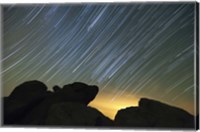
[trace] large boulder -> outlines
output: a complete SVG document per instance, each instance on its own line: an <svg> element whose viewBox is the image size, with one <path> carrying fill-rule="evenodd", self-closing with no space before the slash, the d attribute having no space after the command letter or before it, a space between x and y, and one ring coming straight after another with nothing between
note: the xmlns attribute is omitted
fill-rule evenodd
<svg viewBox="0 0 200 132"><path fill-rule="evenodd" d="M142 98L139 102L139 107L131 107L124 109L118 111L115 117L115 122L117 126L132 127L139 127L145 128L143 127L166 128L194 128L194 123L195 125L194 119L195 121L194 116L193 116L187 112L179 108L174 107L157 101L144 98Z"/></svg>
<svg viewBox="0 0 200 132"><path fill-rule="evenodd" d="M25 82L16 87L11 93L9 97L14 99L18 99L19 101L19 99L24 100L24 99L28 100L32 100L32 98L38 98L34 96L36 96L41 94L46 93L47 89L47 86L43 83L39 81L35 80L31 81Z"/></svg>
<svg viewBox="0 0 200 132"><path fill-rule="evenodd" d="M3 113L4 111L4 124L11 124L19 122L23 117L27 115L30 110L32 109L48 95L47 89L46 85L39 81L33 80L35 81L29 81L22 84L16 87L13 91L8 97L4 97L3 100L3 104L4 108Z"/></svg>
<svg viewBox="0 0 200 132"><path fill-rule="evenodd" d="M95 98L98 92L98 87L96 86L91 85L91 86L80 82L76 82L72 84L64 85L62 89L57 86L54 87L54 91L56 91L55 95L54 93L53 96L54 100L59 100L71 102L77 102L87 105Z"/></svg>
<svg viewBox="0 0 200 132"><path fill-rule="evenodd" d="M85 106L85 105L78 103L64 102L66 103L61 103L52 105L48 113L48 115L45 122L46 125L57 126L105 126L113 126L113 121L109 119L109 118L105 116L100 112L94 108Z"/></svg>
<svg viewBox="0 0 200 132"><path fill-rule="evenodd" d="M29 113L20 123L20 124L37 125L42 125L44 124L47 117L47 113L52 105L59 103L65 102L69 102L78 103L87 106L89 102L93 100L97 94L98 92L98 88L97 86L93 86L87 85L83 83L77 82L75 82L75 83L67 85L66 85L62 88L61 88L58 86L54 86L53 88L54 92L48 96L39 104L29 112Z"/></svg>

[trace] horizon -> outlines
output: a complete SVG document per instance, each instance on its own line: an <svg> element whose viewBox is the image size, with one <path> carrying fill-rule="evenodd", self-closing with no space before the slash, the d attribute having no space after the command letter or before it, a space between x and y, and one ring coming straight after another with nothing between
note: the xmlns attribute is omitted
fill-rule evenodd
<svg viewBox="0 0 200 132"><path fill-rule="evenodd" d="M28 80L38 80L44 82L50 90L54 85L62 86L74 82L83 82L90 85L96 85L100 88L98 95L90 105L95 106L99 109L113 118L116 109L124 107L131 104L136 105L138 100L142 97L148 97L183 109L195 115L195 95L196 90L194 82L194 70L195 26L195 2L185 3L175 3L154 3L106 4L79 4L47 5L43 4L35 5L2 5L3 29L2 35L3 39L2 50L2 70L3 96L8 96L16 86ZM106 103L102 107L102 101Z"/></svg>

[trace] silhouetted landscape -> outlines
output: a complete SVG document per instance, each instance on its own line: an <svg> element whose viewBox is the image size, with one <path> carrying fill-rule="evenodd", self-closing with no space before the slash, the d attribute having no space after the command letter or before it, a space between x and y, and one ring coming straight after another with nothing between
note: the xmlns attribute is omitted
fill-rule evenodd
<svg viewBox="0 0 200 132"><path fill-rule="evenodd" d="M48 91L47 87L44 83L35 80L31 81L25 82L14 89L9 96L3 98L4 106L4 125L9 125L16 126L20 125L25 126L61 126L94 127L94 126L101 127L113 127L136 128L178 128L195 129L195 117L184 110L179 108L167 105L158 101L145 98L140 99L138 107L133 107L131 106L127 108L119 110L116 115L114 120L112 120L99 111L98 109L87 106L95 98L98 93L99 88L95 86L88 85L80 82L76 82L72 84L64 85L62 89L58 86L54 86L52 91Z"/></svg>

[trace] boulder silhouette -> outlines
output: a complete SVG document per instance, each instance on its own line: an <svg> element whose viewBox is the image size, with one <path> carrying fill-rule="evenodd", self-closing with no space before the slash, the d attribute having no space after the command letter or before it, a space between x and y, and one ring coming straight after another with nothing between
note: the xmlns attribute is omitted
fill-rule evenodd
<svg viewBox="0 0 200 132"><path fill-rule="evenodd" d="M118 111L115 117L115 122L117 126L132 127L143 127L169 128L194 128L194 116L193 116L187 112L179 108L174 107L157 101L144 98L142 98L139 102L139 107L131 107L124 109Z"/></svg>
<svg viewBox="0 0 200 132"><path fill-rule="evenodd" d="M39 81L35 80L31 81L25 82L16 87L11 93L9 97L11 98L22 99L22 100L25 99L29 99L36 98L35 96L45 92L47 91L47 86L43 83Z"/></svg>
<svg viewBox="0 0 200 132"><path fill-rule="evenodd" d="M104 116L101 112L94 108L87 106L96 96L98 92L98 87L96 86L88 85L80 82L76 82L71 84L65 85L62 88L56 85L53 87L53 91L51 92L47 90L47 86L43 83L35 80L23 83L15 88L9 96L3 98L3 103L4 125L26 125L34 126L32 125L53 126L104 126L127 127L137 127L142 128L146 127L157 128L194 128L195 122L194 123L195 117L183 110L154 100L143 98L139 101L139 107L130 107L118 111L114 121L110 120L108 117Z"/></svg>
<svg viewBox="0 0 200 132"><path fill-rule="evenodd" d="M78 103L64 102L66 103L60 103L52 105L48 113L48 115L45 122L46 125L57 126L113 126L113 121L108 118L105 116L100 112L94 108L85 106L85 105Z"/></svg>
<svg viewBox="0 0 200 132"><path fill-rule="evenodd" d="M90 86L86 84L79 82L75 82L75 83L67 85L64 86L62 90L58 93L60 98L62 95L66 96L67 94L68 98L67 101L74 101L82 103L86 105L90 103L96 96L98 92L98 90L99 90L97 86Z"/></svg>
<svg viewBox="0 0 200 132"><path fill-rule="evenodd" d="M63 102L67 102L78 103L85 105L86 107L88 103L93 100L98 92L98 87L96 86L90 86L83 83L77 82L75 82L75 83L67 85L65 85L62 89L57 86L54 87L54 91L56 92L53 92L47 96L36 106L28 112L30 113L24 117L18 124L35 125L41 125L45 124L45 121L47 117L47 113L52 105Z"/></svg>
<svg viewBox="0 0 200 132"><path fill-rule="evenodd" d="M4 124L10 124L18 122L21 119L27 114L29 110L33 109L36 105L48 95L47 89L46 85L39 81L33 80L35 81L29 81L22 84L16 87L8 97L4 97L3 99L4 113Z"/></svg>
<svg viewBox="0 0 200 132"><path fill-rule="evenodd" d="M60 87L56 85L56 86L53 87L53 91L56 92L61 90L61 88Z"/></svg>

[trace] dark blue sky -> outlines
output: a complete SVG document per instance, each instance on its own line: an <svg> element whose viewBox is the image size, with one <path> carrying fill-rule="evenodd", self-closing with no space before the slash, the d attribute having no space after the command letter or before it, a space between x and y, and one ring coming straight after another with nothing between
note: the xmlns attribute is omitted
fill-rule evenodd
<svg viewBox="0 0 200 132"><path fill-rule="evenodd" d="M118 99L129 97L139 98L146 97L163 101L167 103L179 106L193 113L194 87L194 20L195 3L130 3L128 4L80 4L72 5L68 4L64 5L3 5L3 56L2 61L3 69L2 71L4 95L8 95L15 87L25 81L37 79L44 82L50 89L55 85L63 85L77 81L99 86L100 90L98 98L109 97L108 101L113 102Z"/></svg>

